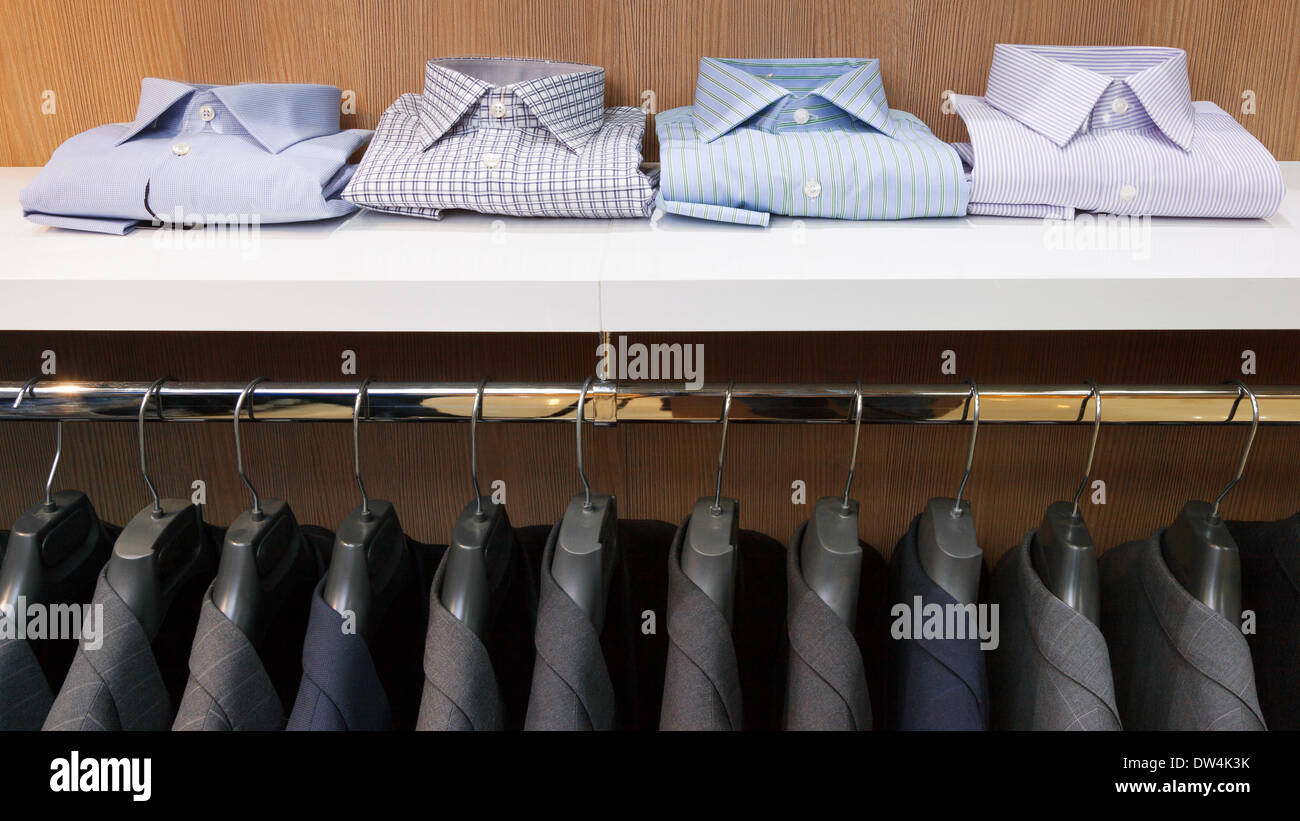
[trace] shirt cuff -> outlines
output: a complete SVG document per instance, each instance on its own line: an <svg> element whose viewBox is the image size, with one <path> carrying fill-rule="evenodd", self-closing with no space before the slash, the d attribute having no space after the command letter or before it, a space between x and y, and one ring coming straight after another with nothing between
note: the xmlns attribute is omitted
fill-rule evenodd
<svg viewBox="0 0 1300 821"><path fill-rule="evenodd" d="M124 235L134 229L140 222L139 220L83 217L59 215L36 212L23 212L26 218L35 223L52 227L116 235Z"/></svg>
<svg viewBox="0 0 1300 821"><path fill-rule="evenodd" d="M970 202L967 211L968 215L997 216L1032 218L1047 218L1063 220L1075 219L1076 211L1075 207L1044 204L987 203Z"/></svg>
<svg viewBox="0 0 1300 821"><path fill-rule="evenodd" d="M735 224L765 226L769 225L770 213L749 210L734 207L681 202L665 199L661 193L656 204L666 212L685 216Z"/></svg>

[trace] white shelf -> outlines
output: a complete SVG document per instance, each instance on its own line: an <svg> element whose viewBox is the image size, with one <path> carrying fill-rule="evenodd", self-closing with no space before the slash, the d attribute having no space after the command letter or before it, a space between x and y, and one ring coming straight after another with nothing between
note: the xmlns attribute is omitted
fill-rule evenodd
<svg viewBox="0 0 1300 821"><path fill-rule="evenodd" d="M1300 162L1282 163L1289 193L1279 213L1267 220L1156 219L1126 228L1136 240L1123 247L1120 235L1089 220L1051 226L1039 220L980 217L883 222L774 219L767 229L710 223L667 215L655 220L561 220L508 218L456 212L437 222L366 212L327 222L269 226L241 235L222 230L173 232L144 229L122 237L45 228L22 219L17 195L35 168L0 168L0 328L10 330L571 331L951 330L1300 328ZM1063 248L1068 240L1088 242L1090 226L1105 248Z"/></svg>

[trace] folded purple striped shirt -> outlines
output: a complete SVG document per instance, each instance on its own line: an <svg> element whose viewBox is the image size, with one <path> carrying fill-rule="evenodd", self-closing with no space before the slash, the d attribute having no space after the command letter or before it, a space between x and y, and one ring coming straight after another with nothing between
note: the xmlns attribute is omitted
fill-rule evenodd
<svg viewBox="0 0 1300 821"><path fill-rule="evenodd" d="M1228 114L1210 102L1191 100L1185 51L1158 47L1075 47L999 44L995 46L985 96L952 95L953 106L967 126L971 142L954 144L970 175L969 214L1072 218L1077 210L1134 215L1255 218L1273 215L1286 192L1279 166L1269 151Z"/></svg>

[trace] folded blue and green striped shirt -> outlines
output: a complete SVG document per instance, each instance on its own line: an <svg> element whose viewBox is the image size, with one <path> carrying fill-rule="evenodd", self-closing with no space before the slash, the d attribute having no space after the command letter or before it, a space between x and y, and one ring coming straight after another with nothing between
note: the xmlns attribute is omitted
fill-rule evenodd
<svg viewBox="0 0 1300 821"><path fill-rule="evenodd" d="M970 187L958 154L913 115L888 108L878 59L778 59L774 60L702 58L693 106L672 109L656 116L661 164L659 207L671 213L740 224L767 225L770 214L848 219L893 219L965 215Z"/></svg>

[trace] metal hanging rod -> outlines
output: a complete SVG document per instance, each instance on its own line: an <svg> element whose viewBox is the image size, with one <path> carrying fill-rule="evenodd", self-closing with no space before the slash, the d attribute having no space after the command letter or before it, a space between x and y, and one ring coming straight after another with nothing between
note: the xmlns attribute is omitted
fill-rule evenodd
<svg viewBox="0 0 1300 821"><path fill-rule="evenodd" d="M134 421L149 382L100 383L39 381L0 383L0 420ZM584 419L599 425L623 422L719 422L728 384L706 384L692 391L675 382L594 382L584 402ZM1099 386L1104 400L1103 424L1201 424L1251 421L1237 406L1241 395L1233 383L1205 386ZM855 384L734 384L730 420L737 423L834 423L854 420ZM1076 385L981 386L981 424L1093 424L1087 401L1093 388L1082 382ZM469 421L479 383L368 383L368 421ZM961 423L966 419L967 384L941 385L862 385L862 423ZM261 383L245 401L256 421L350 421L360 382L350 383ZM487 382L480 421L573 421L582 393L582 384ZM229 421L246 383L188 383L170 380L158 390L152 415L170 421ZM1257 387L1261 424L1300 424L1300 386Z"/></svg>

